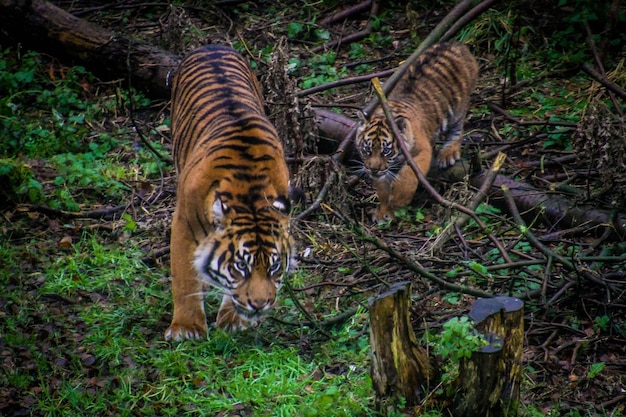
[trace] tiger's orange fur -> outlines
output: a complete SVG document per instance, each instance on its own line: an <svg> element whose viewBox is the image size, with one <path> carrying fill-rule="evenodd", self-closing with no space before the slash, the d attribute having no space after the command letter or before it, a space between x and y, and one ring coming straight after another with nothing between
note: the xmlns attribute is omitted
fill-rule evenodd
<svg viewBox="0 0 626 417"><path fill-rule="evenodd" d="M204 338L207 333L203 294L207 285L212 285L224 294L215 325L230 330L242 329L254 324L273 304L282 281L293 263L292 244L289 233L288 171L281 143L274 128L265 115L262 96L257 80L246 61L234 50L224 46L210 45L193 50L182 62L174 77L172 89L172 124L173 152L178 179L176 207L171 228L171 265L174 312L171 324L164 334L167 340Z"/></svg>
<svg viewBox="0 0 626 417"><path fill-rule="evenodd" d="M458 43L441 43L428 48L407 71L389 95L388 100L396 122L413 160L424 175L429 172L435 141L442 136L445 142L436 156L440 168L450 166L460 159L463 124L478 72L477 62L465 45ZM374 220L381 222L392 219L395 211L410 203L418 187L418 179L406 161L394 137L381 108L359 126L356 138L356 146L363 162L365 171L371 176L380 204L374 215Z"/></svg>

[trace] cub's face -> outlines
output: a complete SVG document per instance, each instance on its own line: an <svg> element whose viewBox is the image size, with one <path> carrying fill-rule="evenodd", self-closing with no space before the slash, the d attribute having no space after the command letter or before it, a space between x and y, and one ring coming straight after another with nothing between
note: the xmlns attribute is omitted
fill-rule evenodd
<svg viewBox="0 0 626 417"><path fill-rule="evenodd" d="M356 140L356 145L364 165L365 170L374 180L386 178L391 181L396 177L397 173L404 164L405 160L397 145L387 121L384 117L373 117L370 121L362 122L357 131Z"/></svg>
<svg viewBox="0 0 626 417"><path fill-rule="evenodd" d="M217 200L213 207L215 229L201 241L195 252L194 266L203 282L219 289L225 296L224 301L233 304L225 307L247 323L254 323L266 312L270 309L273 304L284 277L292 266L292 246L288 236L288 217L273 207L267 206L254 216L245 216Z"/></svg>

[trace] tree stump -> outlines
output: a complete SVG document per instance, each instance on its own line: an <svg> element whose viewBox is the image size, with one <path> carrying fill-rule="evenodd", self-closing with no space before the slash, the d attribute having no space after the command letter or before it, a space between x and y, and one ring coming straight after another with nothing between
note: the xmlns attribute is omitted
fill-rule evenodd
<svg viewBox="0 0 626 417"><path fill-rule="evenodd" d="M454 415L460 417L517 417L520 394L520 387L522 376L523 334L523 302L516 298L501 296L492 298L478 299L468 315L476 324L476 329L486 337L489 344L466 360L462 361L457 382L458 391L454 400Z"/></svg>
<svg viewBox="0 0 626 417"><path fill-rule="evenodd" d="M408 282L395 284L388 292L369 299L370 325L370 340L372 352L371 373L379 410L384 411L389 407L393 407L400 398L404 398L407 406L417 405L423 398L423 393L428 391L428 386L434 375L434 369L430 363L426 350L418 344L409 319L409 313L411 286Z"/></svg>

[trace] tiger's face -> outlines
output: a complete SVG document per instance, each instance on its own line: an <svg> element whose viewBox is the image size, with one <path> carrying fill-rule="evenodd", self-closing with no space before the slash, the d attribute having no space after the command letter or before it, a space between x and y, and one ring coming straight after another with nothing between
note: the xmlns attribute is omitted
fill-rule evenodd
<svg viewBox="0 0 626 417"><path fill-rule="evenodd" d="M387 179L392 182L396 177L398 172L405 164L405 159L394 138L388 123L384 116L374 116L371 120L362 122L357 131L356 140L357 148L362 160L365 171L375 180ZM398 119L397 123L399 127L404 126L403 119Z"/></svg>
<svg viewBox="0 0 626 417"><path fill-rule="evenodd" d="M293 264L291 244L288 235L288 220L286 213L288 206L282 199L276 199L273 204L262 207L255 214L248 217L236 212L236 208L223 203L218 197L213 205L213 221L215 228L199 245L195 253L194 266L203 282L220 290L224 295L221 308L217 318L217 325L229 331L240 330L257 324L258 320L269 310L276 300L276 295L282 284L283 279ZM269 230L263 227L269 225Z"/></svg>

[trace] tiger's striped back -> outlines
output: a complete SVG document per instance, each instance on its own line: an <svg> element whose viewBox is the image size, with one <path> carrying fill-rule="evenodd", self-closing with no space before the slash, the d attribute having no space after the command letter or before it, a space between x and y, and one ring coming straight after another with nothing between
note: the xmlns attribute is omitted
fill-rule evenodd
<svg viewBox="0 0 626 417"><path fill-rule="evenodd" d="M430 135L431 145L443 134L444 148L448 141L457 139L462 129L463 120L467 112L471 94L477 79L478 67L475 59L467 47L460 43L438 43L426 50L408 70L406 74L401 78L389 96L390 106L400 115L405 114L414 118L419 115L423 130ZM450 166L455 161L448 161Z"/></svg>
<svg viewBox="0 0 626 417"><path fill-rule="evenodd" d="M166 339L197 338L207 333L202 298L203 284L210 284L224 293L216 324L232 331L255 323L273 303L283 278L292 264L292 246L289 234L288 172L281 143L275 129L265 115L259 85L248 64L242 56L229 47L210 45L192 51L183 61L174 77L172 89L172 124L173 152L178 179L176 209L172 225L171 257L174 301L174 317L166 335Z"/></svg>
<svg viewBox="0 0 626 417"><path fill-rule="evenodd" d="M206 147L208 143L216 139L216 134L227 140L227 132L220 133L219 129L233 129L247 120L258 119L259 123L269 130L273 138L278 137L265 117L261 92L256 78L243 57L230 48L218 45L210 45L193 50L181 64L175 76L172 88L172 123L173 153L175 157L176 170L179 174L186 163L187 157L193 154L194 147ZM196 163L204 155L196 155ZM276 138L276 146L281 145Z"/></svg>

